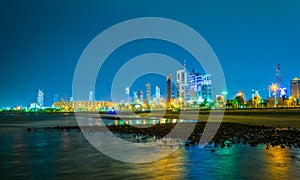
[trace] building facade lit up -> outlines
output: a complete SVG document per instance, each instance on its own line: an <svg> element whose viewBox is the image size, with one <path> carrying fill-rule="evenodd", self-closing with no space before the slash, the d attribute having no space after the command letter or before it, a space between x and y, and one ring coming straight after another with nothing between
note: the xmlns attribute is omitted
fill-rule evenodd
<svg viewBox="0 0 300 180"><path fill-rule="evenodd" d="M144 98L143 94L143 91L141 90L140 89L137 93L138 102L143 103L144 99L143 96Z"/></svg>
<svg viewBox="0 0 300 180"><path fill-rule="evenodd" d="M151 104L151 101L150 103L151 99L151 85L152 84L148 83L146 85L146 104Z"/></svg>
<svg viewBox="0 0 300 180"><path fill-rule="evenodd" d="M126 103L130 103L130 88L128 87L125 88L126 99Z"/></svg>
<svg viewBox="0 0 300 180"><path fill-rule="evenodd" d="M93 91L90 91L89 94L89 101L92 101L90 102L94 101L94 98Z"/></svg>
<svg viewBox="0 0 300 180"><path fill-rule="evenodd" d="M43 91L39 89L38 94L37 100L37 104L39 107L43 107L44 105L44 95Z"/></svg>
<svg viewBox="0 0 300 180"><path fill-rule="evenodd" d="M58 101L60 102L55 102L53 105L53 107L57 109L61 109L66 112L70 112L91 111L105 111L109 110L113 107L113 103L112 102L100 101L72 101L74 102L68 101Z"/></svg>
<svg viewBox="0 0 300 180"><path fill-rule="evenodd" d="M291 80L290 84L291 88L290 86L291 92L291 96L292 96L298 99L300 98L300 79L296 77L292 80Z"/></svg>
<svg viewBox="0 0 300 180"><path fill-rule="evenodd" d="M168 75L167 76L167 82L166 80L167 88L167 97L166 102L169 103L171 102L172 96L172 75L170 74Z"/></svg>
<svg viewBox="0 0 300 180"><path fill-rule="evenodd" d="M201 75L200 73L196 73L193 69L192 72L189 73L188 79L189 91L190 97L190 101L198 101L196 102L210 101L212 100L212 94L211 85L212 83L210 79L209 80L210 75Z"/></svg>
<svg viewBox="0 0 300 180"><path fill-rule="evenodd" d="M178 89L177 93L178 91L177 95L178 99L184 103L186 103L186 102L188 98L187 91L188 87L187 72L184 70L177 70L176 77L177 87Z"/></svg>
<svg viewBox="0 0 300 180"><path fill-rule="evenodd" d="M156 87L156 91L155 95L156 101L156 106L158 106L160 98L161 98L160 95L160 89L157 85Z"/></svg>

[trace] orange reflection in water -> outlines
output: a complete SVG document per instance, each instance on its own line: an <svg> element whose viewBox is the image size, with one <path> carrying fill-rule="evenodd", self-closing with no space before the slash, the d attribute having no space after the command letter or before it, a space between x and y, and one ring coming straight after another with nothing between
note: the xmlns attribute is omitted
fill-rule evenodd
<svg viewBox="0 0 300 180"><path fill-rule="evenodd" d="M152 162L141 164L135 164L133 165L138 167L138 169L143 169L140 172L144 178L145 179L151 179L155 176L155 179L185 179L188 170L186 168L184 164L187 160L187 155L185 151L179 149L170 155L162 159ZM136 168L131 168L134 169Z"/></svg>
<svg viewBox="0 0 300 180"><path fill-rule="evenodd" d="M289 150L287 149L282 149L279 147L272 147L266 151L266 161L267 161L266 165L266 169L269 175L274 178L287 178L289 175L289 168L287 167L290 167L291 160L289 156Z"/></svg>

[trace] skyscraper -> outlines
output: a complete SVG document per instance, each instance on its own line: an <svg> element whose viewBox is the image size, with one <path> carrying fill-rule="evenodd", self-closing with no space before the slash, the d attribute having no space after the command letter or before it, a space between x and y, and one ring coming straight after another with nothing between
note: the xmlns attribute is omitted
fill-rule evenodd
<svg viewBox="0 0 300 180"><path fill-rule="evenodd" d="M125 89L126 99L126 103L129 103L130 101L130 97L129 93L130 95L130 91L129 87L126 87Z"/></svg>
<svg viewBox="0 0 300 180"><path fill-rule="evenodd" d="M93 101L94 100L93 95L93 91L90 91L89 94L89 101Z"/></svg>
<svg viewBox="0 0 300 180"><path fill-rule="evenodd" d="M188 83L189 81L190 99L192 101L198 101L205 100L205 99L209 101L210 100L212 100L211 81L210 78L209 80L210 75L202 75L199 73L195 73L194 70L190 73L189 74L189 78Z"/></svg>
<svg viewBox="0 0 300 180"><path fill-rule="evenodd" d="M189 74L188 79L189 90L190 98L191 101L198 101L199 96L201 91L201 87L199 81L200 83L200 74L194 72L194 68Z"/></svg>
<svg viewBox="0 0 300 180"><path fill-rule="evenodd" d="M39 89L38 94L37 100L37 104L41 107L45 106L44 105L44 95L43 91Z"/></svg>
<svg viewBox="0 0 300 180"><path fill-rule="evenodd" d="M291 96L292 96L296 98L300 98L300 79L296 77L292 80L291 80L290 84L291 88Z"/></svg>
<svg viewBox="0 0 300 180"><path fill-rule="evenodd" d="M142 102L143 104L143 92L144 91L140 90L137 92L137 96L141 104Z"/></svg>
<svg viewBox="0 0 300 180"><path fill-rule="evenodd" d="M167 97L166 101L168 104L171 100L172 96L172 76L173 75L169 74L167 76Z"/></svg>
<svg viewBox="0 0 300 180"><path fill-rule="evenodd" d="M207 100L208 101L212 101L212 94L211 83L212 83L210 79L208 78L212 75L209 74L207 75L203 75L201 81L200 79L201 89L201 96L202 98Z"/></svg>
<svg viewBox="0 0 300 180"><path fill-rule="evenodd" d="M182 100L183 103L185 103L187 99L187 91L188 85L187 78L187 74L185 70L177 70L176 83L177 81L178 95L177 93L178 98Z"/></svg>
<svg viewBox="0 0 300 180"><path fill-rule="evenodd" d="M138 99L138 97L137 92L133 92L133 102L136 103Z"/></svg>
<svg viewBox="0 0 300 180"><path fill-rule="evenodd" d="M59 94L55 94L54 97L54 98L53 102L54 100L53 105L54 103L59 101Z"/></svg>
<svg viewBox="0 0 300 180"><path fill-rule="evenodd" d="M146 85L146 102L147 104L151 104L151 102L149 101L151 101L150 97L151 99L151 85L152 84L148 83Z"/></svg>
<svg viewBox="0 0 300 180"><path fill-rule="evenodd" d="M156 101L156 105L160 104L159 103L160 97L160 89L157 85L156 87L156 91L155 95Z"/></svg>

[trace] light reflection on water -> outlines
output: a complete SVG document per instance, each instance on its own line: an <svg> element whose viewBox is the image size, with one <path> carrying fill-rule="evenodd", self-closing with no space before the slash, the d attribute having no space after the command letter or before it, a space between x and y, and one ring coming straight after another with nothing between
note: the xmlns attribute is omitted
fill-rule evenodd
<svg viewBox="0 0 300 180"><path fill-rule="evenodd" d="M76 131L45 131L27 132L28 124L38 126L45 125L50 126L75 124L74 117L66 116L60 116L53 118L46 116L44 118L26 117L11 119L1 120L0 133L0 178L3 179L10 177L33 178L88 178L111 179L152 179L156 178L165 179L241 179L249 178L254 179L297 179L300 175L300 153L299 149L282 149L279 147L267 149L264 146L252 147L241 145L235 145L231 148L217 149L212 153L209 148L201 149L197 146L182 147L167 157L155 162L140 164L125 163L114 160L107 157L95 150L87 141L82 134ZM135 122L147 123L147 120L140 119ZM148 123L154 123L150 119ZM154 152L146 152L150 154Z"/></svg>
<svg viewBox="0 0 300 180"><path fill-rule="evenodd" d="M281 147L277 147L275 148L270 148L264 155L267 162L266 163L265 169L270 173L270 177L276 177L281 178L290 179L294 176L292 176L293 168L289 167L294 165L294 161L298 159L298 163L295 164L296 168L300 168L299 163L300 155L299 151L292 151L284 149L279 148ZM298 178L300 177L298 173Z"/></svg>
<svg viewBox="0 0 300 180"><path fill-rule="evenodd" d="M89 117L88 120L88 126L94 126L113 125L124 125L124 124L136 126L134 125L151 125L149 126L144 126L146 127L150 127L150 126L158 124L173 123L192 122L197 122L197 120L185 120L181 119L163 118L150 117L148 118L138 118L122 120L123 119L116 119L116 120L101 118L102 119L95 117Z"/></svg>

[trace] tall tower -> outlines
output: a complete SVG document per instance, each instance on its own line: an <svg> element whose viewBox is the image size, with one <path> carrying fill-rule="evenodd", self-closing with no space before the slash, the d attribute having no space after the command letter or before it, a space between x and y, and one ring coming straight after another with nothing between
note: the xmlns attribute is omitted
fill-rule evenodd
<svg viewBox="0 0 300 180"><path fill-rule="evenodd" d="M186 93L188 85L187 78L187 74L185 70L177 70L177 74L176 78L178 90L178 98L181 98L182 102L185 103L187 98L186 95L187 97L187 91Z"/></svg>
<svg viewBox="0 0 300 180"><path fill-rule="evenodd" d="M281 83L280 68L280 64L278 64L276 70L276 80L277 88L274 93L275 96L277 97L281 96L279 94L279 90L281 87Z"/></svg>
<svg viewBox="0 0 300 180"><path fill-rule="evenodd" d="M43 91L39 89L38 94L37 100L37 104L41 107L45 106L44 105L44 95Z"/></svg>
<svg viewBox="0 0 300 180"><path fill-rule="evenodd" d="M189 90L190 100L192 101L196 101L198 96L197 97L198 93L197 89L196 78L197 74L195 73L194 68L188 75L188 82Z"/></svg>
<svg viewBox="0 0 300 180"><path fill-rule="evenodd" d="M137 92L137 96L141 104L142 102L143 104L143 92L144 91L140 90Z"/></svg>
<svg viewBox="0 0 300 180"><path fill-rule="evenodd" d="M89 101L93 101L94 100L93 95L93 91L90 91L89 94Z"/></svg>
<svg viewBox="0 0 300 180"><path fill-rule="evenodd" d="M59 94L55 94L54 97L54 98L53 102L54 100L53 105L54 103L59 101Z"/></svg>
<svg viewBox="0 0 300 180"><path fill-rule="evenodd" d="M149 102L151 101L150 97L151 99L151 85L152 84L148 83L146 85L146 101L148 104L152 104Z"/></svg>
<svg viewBox="0 0 300 180"><path fill-rule="evenodd" d="M157 85L156 87L156 91L155 95L156 101L156 105L158 106L160 98L160 89Z"/></svg>
<svg viewBox="0 0 300 180"><path fill-rule="evenodd" d="M126 103L129 103L130 99L129 93L130 95L130 91L129 87L126 87L125 89L126 99Z"/></svg>
<svg viewBox="0 0 300 180"><path fill-rule="evenodd" d="M212 101L212 90L211 86L212 82L210 79L211 74L205 74L203 75L199 73L196 73L194 69L188 75L188 79L189 93L190 99L191 101L195 101L202 102L206 100L208 101Z"/></svg>
<svg viewBox="0 0 300 180"><path fill-rule="evenodd" d="M200 85L201 83L201 93L200 93L202 98L208 100L208 101L212 101L212 91L211 86L212 82L211 81L209 78L211 76L210 74L206 74L206 75L201 76Z"/></svg>
<svg viewBox="0 0 300 180"><path fill-rule="evenodd" d="M278 64L276 70L276 74L277 80L276 80L278 88L281 88L281 82L280 69L280 64Z"/></svg>
<svg viewBox="0 0 300 180"><path fill-rule="evenodd" d="M138 99L138 97L137 92L133 92L133 102L136 103Z"/></svg>
<svg viewBox="0 0 300 180"><path fill-rule="evenodd" d="M171 100L172 96L172 76L173 75L169 74L167 76L167 97L166 101L168 104Z"/></svg>

